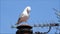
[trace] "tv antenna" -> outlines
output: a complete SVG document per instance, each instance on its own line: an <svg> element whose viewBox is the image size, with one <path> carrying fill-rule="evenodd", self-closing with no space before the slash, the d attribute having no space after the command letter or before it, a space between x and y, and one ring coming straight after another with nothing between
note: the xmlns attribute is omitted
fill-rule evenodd
<svg viewBox="0 0 60 34"><path fill-rule="evenodd" d="M60 24L60 11L54 8L52 9L54 10L56 15L57 15L58 21Z"/></svg>

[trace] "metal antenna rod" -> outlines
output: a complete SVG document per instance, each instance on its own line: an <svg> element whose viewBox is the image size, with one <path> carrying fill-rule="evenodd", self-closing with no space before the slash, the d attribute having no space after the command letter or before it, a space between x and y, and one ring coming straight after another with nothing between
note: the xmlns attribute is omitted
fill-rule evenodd
<svg viewBox="0 0 60 34"><path fill-rule="evenodd" d="M56 10L58 9L53 8L54 11L56 11L55 14L57 15L58 21L59 23L60 21L60 11Z"/></svg>

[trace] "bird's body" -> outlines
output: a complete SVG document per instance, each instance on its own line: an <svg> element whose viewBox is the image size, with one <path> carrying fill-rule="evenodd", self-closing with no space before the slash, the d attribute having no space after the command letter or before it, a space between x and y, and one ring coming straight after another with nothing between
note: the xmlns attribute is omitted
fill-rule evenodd
<svg viewBox="0 0 60 34"><path fill-rule="evenodd" d="M24 16L24 17L19 18L17 24L21 23L22 22L26 22L29 17L28 16Z"/></svg>
<svg viewBox="0 0 60 34"><path fill-rule="evenodd" d="M18 22L15 24L23 23L21 22L26 22L28 20L29 16L29 15L31 8L30 6L27 6L21 14L19 18L18 17Z"/></svg>

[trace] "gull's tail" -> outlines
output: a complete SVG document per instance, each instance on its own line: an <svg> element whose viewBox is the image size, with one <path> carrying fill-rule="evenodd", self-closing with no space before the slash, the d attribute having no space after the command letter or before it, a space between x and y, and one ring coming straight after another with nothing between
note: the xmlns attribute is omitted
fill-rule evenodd
<svg viewBox="0 0 60 34"><path fill-rule="evenodd" d="M15 28L19 25L11 25L11 28Z"/></svg>

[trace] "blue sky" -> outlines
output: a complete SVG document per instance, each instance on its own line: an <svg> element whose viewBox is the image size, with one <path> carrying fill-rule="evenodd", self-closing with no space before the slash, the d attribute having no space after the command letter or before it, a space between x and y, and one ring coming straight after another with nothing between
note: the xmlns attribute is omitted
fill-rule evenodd
<svg viewBox="0 0 60 34"><path fill-rule="evenodd" d="M0 33L4 34L5 33L15 33L16 31L15 27L13 30L11 27L11 25L14 25L17 21L20 14L20 12L21 14L26 6L31 6L31 10L32 9L30 13L30 17L27 22L29 25L37 24L50 23L52 21L58 22L57 21L57 20L56 16L54 12L56 12L51 8L55 8L59 10L60 10L60 6L59 8L60 4L59 5L60 1L60 0L0 0L0 6L1 4L0 13ZM46 28L43 30L41 27L41 29L37 27L33 27L33 32L40 31L46 31L48 30ZM57 30L52 29L50 33L53 33ZM45 29L46 29L46 30L45 30Z"/></svg>

